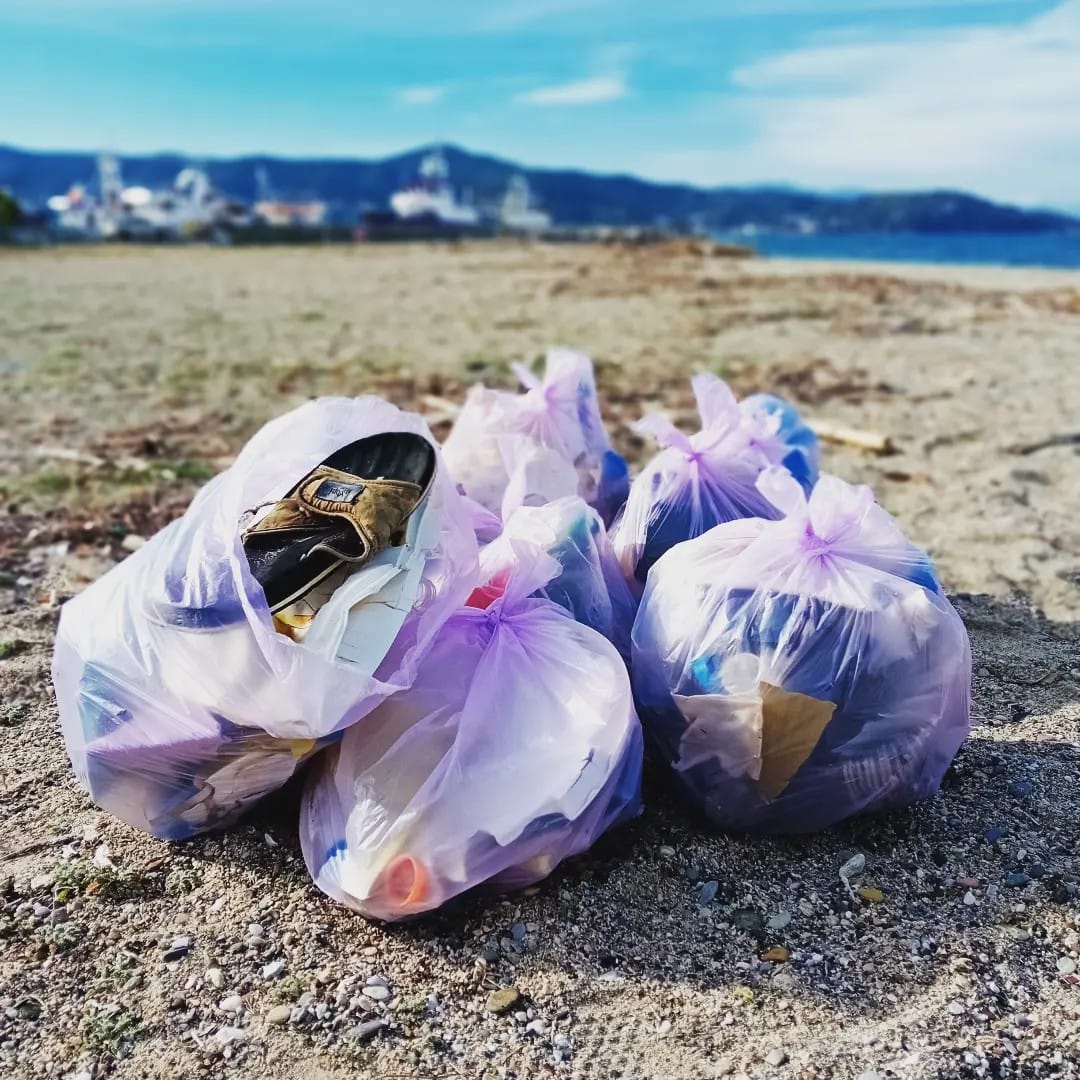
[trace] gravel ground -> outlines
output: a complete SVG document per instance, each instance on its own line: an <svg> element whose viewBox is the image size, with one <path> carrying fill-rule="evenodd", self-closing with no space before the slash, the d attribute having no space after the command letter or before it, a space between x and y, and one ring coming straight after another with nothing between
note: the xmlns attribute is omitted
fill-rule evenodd
<svg viewBox="0 0 1080 1080"><path fill-rule="evenodd" d="M1080 388L1080 274L735 262L689 247L641 250L489 246L336 251L79 250L0 257L0 394L11 404L0 434L0 808L0 1075L16 1077L570 1077L574 1078L1080 1076L1080 596L1080 489L1076 429ZM868 483L937 561L973 639L975 728L938 796L906 811L798 840L752 840L709 833L654 770L647 771L645 815L526 895L468 897L435 917L395 928L366 922L322 897L307 880L295 835L296 788L286 789L233 832L173 846L143 836L95 809L75 784L59 734L48 669L58 604L184 506L198 482L225 463L257 423L314 393L378 390L439 417L469 378L508 382L505 364L558 341L593 352L615 439L635 457L643 452L625 425L650 406L689 420L685 375L704 366L727 374L739 390L770 386L795 398L813 417L889 435L897 450L886 457L830 447L827 468Z"/></svg>

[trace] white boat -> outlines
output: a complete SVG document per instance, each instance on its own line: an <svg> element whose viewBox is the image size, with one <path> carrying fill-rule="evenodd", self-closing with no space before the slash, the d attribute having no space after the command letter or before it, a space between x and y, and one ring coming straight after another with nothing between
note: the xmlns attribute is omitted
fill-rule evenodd
<svg viewBox="0 0 1080 1080"><path fill-rule="evenodd" d="M499 218L501 225L509 231L530 234L543 232L551 228L552 220L549 214L535 205L527 179L523 174L516 174L510 179L500 207Z"/></svg>
<svg viewBox="0 0 1080 1080"><path fill-rule="evenodd" d="M170 239L206 235L218 229L250 224L250 215L244 207L227 199L215 191L205 172L192 166L181 170L170 188L154 190L139 185L124 187L117 158L103 154L98 161L100 195L95 197L78 184L66 194L49 199L47 206L55 213L57 228L62 232L88 239Z"/></svg>
<svg viewBox="0 0 1080 1080"><path fill-rule="evenodd" d="M391 208L398 218L405 220L421 218L434 219L445 225L465 228L480 225L480 216L475 207L465 202L459 202L449 182L449 172L446 160L441 150L436 150L424 157L420 165L418 179L393 194L390 200Z"/></svg>

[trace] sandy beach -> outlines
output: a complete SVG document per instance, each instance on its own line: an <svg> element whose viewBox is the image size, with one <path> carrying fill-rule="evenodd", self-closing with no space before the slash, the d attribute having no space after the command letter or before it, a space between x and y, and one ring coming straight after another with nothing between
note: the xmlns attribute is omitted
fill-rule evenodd
<svg viewBox="0 0 1080 1080"><path fill-rule="evenodd" d="M81 248L0 254L0 677L0 1074L15 1077L422 1077L581 1078L1074 1076L1080 1067L1080 272L731 259L691 242L656 247L491 245L273 249ZM174 516L261 423L314 395L377 392L428 415L441 435L470 380L511 386L510 361L530 361L558 343L592 355L613 441L636 463L651 452L628 429L644 412L661 409L688 428L695 421L688 376L714 370L742 393L766 388L789 398L839 441L825 445L825 469L873 486L881 502L932 556L973 640L975 727L938 796L909 810L795 841L714 835L648 770L644 816L525 896L475 896L413 926L381 927L335 906L308 881L295 834L296 788L286 789L233 832L174 846L153 840L96 810L76 784L60 737L48 671L59 604ZM861 881L884 895L872 904L849 895L837 871L853 853L867 857ZM489 994L513 986L522 1000L503 1015L488 1010ZM390 988L385 1001L361 993L372 976ZM104 871L90 860L103 843L116 867Z"/></svg>

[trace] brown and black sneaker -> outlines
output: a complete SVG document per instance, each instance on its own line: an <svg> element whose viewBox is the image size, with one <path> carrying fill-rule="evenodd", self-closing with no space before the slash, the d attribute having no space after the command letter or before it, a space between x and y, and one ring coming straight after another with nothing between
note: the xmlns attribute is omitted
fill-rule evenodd
<svg viewBox="0 0 1080 1080"><path fill-rule="evenodd" d="M243 530L242 541L252 574L263 590L272 613L300 599L326 577L344 564L362 565L380 551L401 542L408 517L427 499L436 470L436 452L428 440L414 433L392 432L366 437L339 449L306 475L264 515Z"/></svg>

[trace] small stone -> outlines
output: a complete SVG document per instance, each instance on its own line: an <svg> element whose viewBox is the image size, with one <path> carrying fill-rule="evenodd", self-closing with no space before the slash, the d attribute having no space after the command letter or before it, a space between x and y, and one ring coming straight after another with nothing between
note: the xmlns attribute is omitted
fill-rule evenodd
<svg viewBox="0 0 1080 1080"><path fill-rule="evenodd" d="M963 903L968 906L972 906L978 903L977 897L975 895L972 891L968 890L963 897Z"/></svg>
<svg viewBox="0 0 1080 1080"><path fill-rule="evenodd" d="M673 1026L672 1022L669 1018L665 1018L657 1027L657 1034L662 1037L668 1035L671 1031Z"/></svg>
<svg viewBox="0 0 1080 1080"><path fill-rule="evenodd" d="M214 966L207 969L205 976L207 982L215 989L221 989L224 985L224 975L220 967Z"/></svg>
<svg viewBox="0 0 1080 1080"><path fill-rule="evenodd" d="M213 1037L222 1047L244 1041L247 1037L247 1033L243 1028L232 1026L221 1026Z"/></svg>
<svg viewBox="0 0 1080 1080"><path fill-rule="evenodd" d="M964 1004L958 1000L954 1000L948 1004L948 1011L951 1015L958 1016L963 1014L966 1012L966 1008Z"/></svg>
<svg viewBox="0 0 1080 1080"><path fill-rule="evenodd" d="M511 938L518 943L524 940L527 932L524 923L519 922L513 925L510 932Z"/></svg>
<svg viewBox="0 0 1080 1080"><path fill-rule="evenodd" d="M364 986L361 992L364 996L375 1002L386 1002L391 996L391 991L387 987L379 985Z"/></svg>
<svg viewBox="0 0 1080 1080"><path fill-rule="evenodd" d="M190 951L191 947L191 938L186 935L181 935L174 938L165 952L163 958L164 962L169 963L176 962L185 958Z"/></svg>
<svg viewBox="0 0 1080 1080"><path fill-rule="evenodd" d="M495 963L502 959L502 951L497 941L487 941L482 948L481 953L484 960L489 963Z"/></svg>
<svg viewBox="0 0 1080 1080"><path fill-rule="evenodd" d="M863 900L868 903L874 904L883 902L885 898L883 893L880 889L870 886L861 886L857 891L857 895Z"/></svg>
<svg viewBox="0 0 1080 1080"><path fill-rule="evenodd" d="M128 552L135 552L145 545L147 541L145 537L134 533L130 533L125 536L121 542L121 548Z"/></svg>
<svg viewBox="0 0 1080 1080"><path fill-rule="evenodd" d="M999 842L1006 834L1006 829L1001 826L995 826L985 830L984 837L987 842L993 844Z"/></svg>
<svg viewBox="0 0 1080 1080"><path fill-rule="evenodd" d="M973 889L979 887L980 883L979 879L967 876L958 876L956 879L956 883L960 886L969 889Z"/></svg>
<svg viewBox="0 0 1080 1080"><path fill-rule="evenodd" d="M675 848L670 846L664 845L659 848L659 853L662 858L673 858L676 854Z"/></svg>
<svg viewBox="0 0 1080 1080"><path fill-rule="evenodd" d="M736 928L753 934L759 933L763 928L764 924L761 916L755 908L739 908L732 913L732 922Z"/></svg>
<svg viewBox="0 0 1080 1080"><path fill-rule="evenodd" d="M279 959L265 965L262 969L262 979L268 981L276 978L284 972L287 962L283 959Z"/></svg>
<svg viewBox="0 0 1080 1080"><path fill-rule="evenodd" d="M46 873L31 878L30 883L31 892L51 888L54 883L55 877L53 873Z"/></svg>
<svg viewBox="0 0 1080 1080"><path fill-rule="evenodd" d="M787 1062L788 1058L788 1054L782 1049L774 1049L767 1054L765 1058L766 1064L775 1067L781 1066Z"/></svg>
<svg viewBox="0 0 1080 1080"><path fill-rule="evenodd" d="M1030 884L1031 880L1030 876L1024 872L1013 872L1006 875L1004 879L1004 886L1011 888L1022 888Z"/></svg>
<svg viewBox="0 0 1080 1080"><path fill-rule="evenodd" d="M861 853L857 853L848 859L839 869L839 876L846 885L850 878L859 874L865 869L866 860L865 855Z"/></svg>
<svg viewBox="0 0 1080 1080"><path fill-rule="evenodd" d="M266 1020L269 1024L276 1025L282 1025L287 1024L290 1018L292 1010L290 1005L282 1004L274 1007L266 1014Z"/></svg>
<svg viewBox="0 0 1080 1080"><path fill-rule="evenodd" d="M506 1013L515 1007L522 999L520 992L515 987L506 987L491 992L487 998L486 1007L489 1012L499 1015Z"/></svg>
<svg viewBox="0 0 1080 1080"><path fill-rule="evenodd" d="M784 911L769 919L767 923L769 929L776 930L782 930L788 926L792 919L792 913Z"/></svg>
<svg viewBox="0 0 1080 1080"><path fill-rule="evenodd" d="M353 1028L351 1032L352 1036L359 1042L368 1042L386 1027L388 1022L382 1018L376 1018L362 1023Z"/></svg>
<svg viewBox="0 0 1080 1080"><path fill-rule="evenodd" d="M761 954L761 960L772 963L783 963L788 961L790 956L789 950L783 946L773 946Z"/></svg>
<svg viewBox="0 0 1080 1080"><path fill-rule="evenodd" d="M708 905L716 898L719 887L718 881L713 880L705 882L700 888L699 895L699 903L702 905Z"/></svg>
<svg viewBox="0 0 1080 1080"><path fill-rule="evenodd" d="M730 1076L735 1070L735 1065L732 1059L728 1057L722 1057L717 1059L713 1065L712 1074L718 1080Z"/></svg>
<svg viewBox="0 0 1080 1080"><path fill-rule="evenodd" d="M16 1015L21 1019L26 1020L36 1020L40 1017L42 1010L42 1004L37 998L31 997L25 997L18 1002L14 1007Z"/></svg>
<svg viewBox="0 0 1080 1080"><path fill-rule="evenodd" d="M1056 967L1058 973L1064 976L1069 976L1073 974L1077 971L1077 962L1071 958L1066 956L1062 956L1057 960Z"/></svg>
<svg viewBox="0 0 1080 1080"><path fill-rule="evenodd" d="M536 1018L526 1024L526 1032L538 1035L543 1035L547 1029L547 1022L540 1018Z"/></svg>
<svg viewBox="0 0 1080 1080"><path fill-rule="evenodd" d="M1031 781L1025 780L1020 780L1010 783L1008 790L1009 794L1016 798L1027 799L1031 797L1034 793L1034 785Z"/></svg>
<svg viewBox="0 0 1080 1080"><path fill-rule="evenodd" d="M1035 880L1039 880L1046 876L1046 869L1041 863L1034 863L1028 867L1028 873L1031 878Z"/></svg>
<svg viewBox="0 0 1080 1080"><path fill-rule="evenodd" d="M1031 935L1025 928L1017 926L1005 926L1004 931L1006 936L1015 941L1025 941L1030 939Z"/></svg>
<svg viewBox="0 0 1080 1080"><path fill-rule="evenodd" d="M230 1014L239 1013L243 1007L243 1003L242 998L238 995L230 995L220 1001L218 1006L221 1011Z"/></svg>
<svg viewBox="0 0 1080 1080"><path fill-rule="evenodd" d="M857 1075L856 1080L882 1080L881 1074L875 1071L867 1071Z"/></svg>

